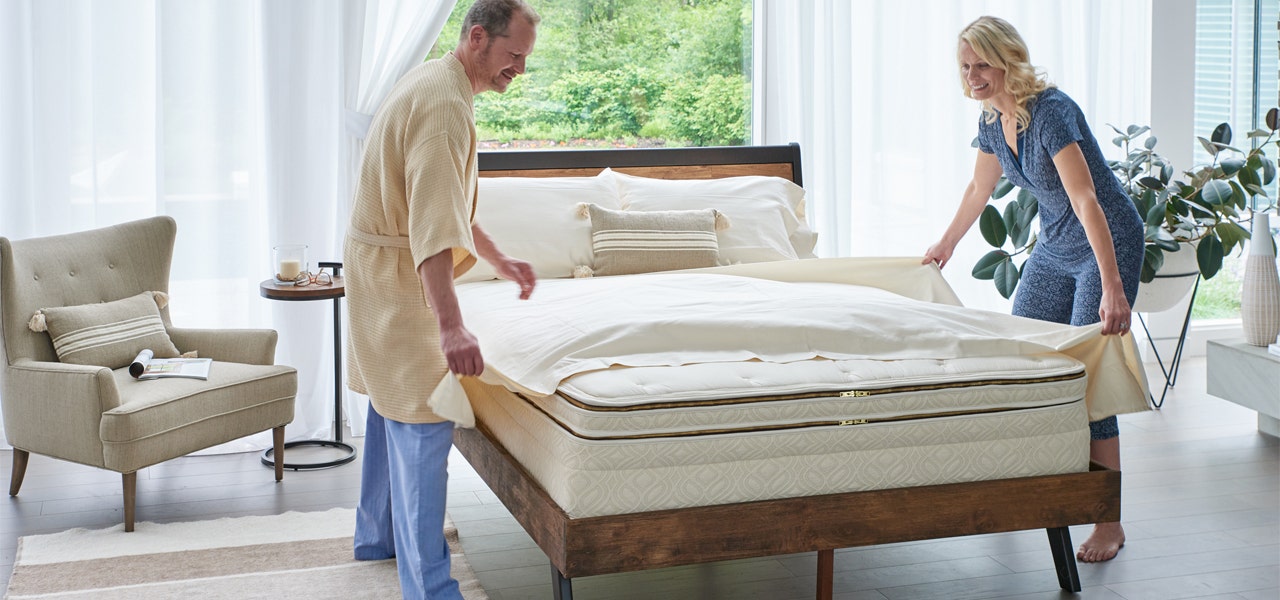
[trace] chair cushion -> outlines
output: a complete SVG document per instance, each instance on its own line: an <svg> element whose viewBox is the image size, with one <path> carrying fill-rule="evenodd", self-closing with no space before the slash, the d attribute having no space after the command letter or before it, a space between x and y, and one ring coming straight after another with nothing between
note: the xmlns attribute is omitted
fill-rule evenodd
<svg viewBox="0 0 1280 600"><path fill-rule="evenodd" d="M115 301L74 306L43 308L33 318L31 329L39 331L38 322L42 318L60 361L65 363L101 366L113 369L128 366L142 349L151 349L155 357L162 358L178 357L179 353L168 335L157 304L156 292L145 292Z"/></svg>
<svg viewBox="0 0 1280 600"><path fill-rule="evenodd" d="M296 369L279 365L259 365L214 361L207 380L176 378L152 380L136 380L129 375L127 367L112 372L123 404L102 414L100 433L109 468L120 470L143 467L194 451L288 423L292 420L297 383Z"/></svg>
<svg viewBox="0 0 1280 600"><path fill-rule="evenodd" d="M717 214L714 209L654 211L637 212L609 210L592 204L588 207L590 216L594 259L593 267L595 275L619 275L716 266L718 254L716 223Z"/></svg>

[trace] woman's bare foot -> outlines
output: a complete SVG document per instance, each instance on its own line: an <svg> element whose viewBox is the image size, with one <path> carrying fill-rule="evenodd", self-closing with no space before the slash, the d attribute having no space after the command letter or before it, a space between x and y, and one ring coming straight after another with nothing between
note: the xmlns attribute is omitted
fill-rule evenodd
<svg viewBox="0 0 1280 600"><path fill-rule="evenodd" d="M1097 523L1090 537L1081 544L1077 554L1077 559L1083 562L1102 562L1110 560L1115 557L1119 550L1124 545L1125 539L1123 528L1119 522Z"/></svg>

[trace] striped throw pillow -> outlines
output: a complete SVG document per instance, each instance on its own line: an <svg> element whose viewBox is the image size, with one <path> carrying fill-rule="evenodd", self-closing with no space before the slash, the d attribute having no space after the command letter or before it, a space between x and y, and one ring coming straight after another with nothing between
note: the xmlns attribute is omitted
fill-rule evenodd
<svg viewBox="0 0 1280 600"><path fill-rule="evenodd" d="M615 275L707 267L716 266L718 257L717 212L713 209L632 212L612 210L590 205L588 210L590 215L595 275Z"/></svg>
<svg viewBox="0 0 1280 600"><path fill-rule="evenodd" d="M65 363L100 366L115 369L128 366L142 349L151 349L156 358L170 358L179 356L179 352L171 341L161 317L155 292L144 292L128 298L104 303L42 309L33 317L31 328L36 331L47 330L59 360ZM36 325L42 320L43 328Z"/></svg>

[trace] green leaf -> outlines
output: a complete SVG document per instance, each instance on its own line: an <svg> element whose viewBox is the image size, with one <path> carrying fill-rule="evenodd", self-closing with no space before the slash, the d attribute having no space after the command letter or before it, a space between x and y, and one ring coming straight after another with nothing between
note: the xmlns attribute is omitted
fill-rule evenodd
<svg viewBox="0 0 1280 600"><path fill-rule="evenodd" d="M1280 109L1272 108L1266 113L1265 119L1265 123L1270 130L1275 131L1280 128Z"/></svg>
<svg viewBox="0 0 1280 600"><path fill-rule="evenodd" d="M1037 210L1037 205L1033 202L1028 205L1021 202L1011 202L1006 209L1005 220L1011 242L1015 249L1024 247L1027 243L1032 230L1030 226L1031 218L1026 215L1033 213Z"/></svg>
<svg viewBox="0 0 1280 600"><path fill-rule="evenodd" d="M1211 279L1221 268L1224 256L1223 244L1216 234L1210 234L1201 239L1196 250L1197 260L1202 276L1205 280Z"/></svg>
<svg viewBox="0 0 1280 600"><path fill-rule="evenodd" d="M1149 283L1153 280L1156 273L1163 265L1164 259L1162 249L1151 245L1147 245L1144 250L1144 259L1141 276L1140 280L1144 283Z"/></svg>
<svg viewBox="0 0 1280 600"><path fill-rule="evenodd" d="M1248 132L1248 137L1251 138L1267 137L1271 135L1271 132L1261 129L1256 129Z"/></svg>
<svg viewBox="0 0 1280 600"><path fill-rule="evenodd" d="M1138 184L1145 188L1153 190L1162 190L1166 187L1163 181L1156 178L1148 176L1138 179Z"/></svg>
<svg viewBox="0 0 1280 600"><path fill-rule="evenodd" d="M1262 180L1264 185L1269 185L1276 179L1276 168L1275 163L1268 159L1264 158L1260 161L1262 166Z"/></svg>
<svg viewBox="0 0 1280 600"><path fill-rule="evenodd" d="M1233 191L1227 182L1215 179L1207 182L1201 191L1201 196L1209 205L1218 206L1231 202Z"/></svg>
<svg viewBox="0 0 1280 600"><path fill-rule="evenodd" d="M1224 175L1229 176L1241 171L1246 165L1246 160L1239 158L1229 158L1221 161L1220 165Z"/></svg>
<svg viewBox="0 0 1280 600"><path fill-rule="evenodd" d="M1248 192L1256 196L1268 197L1266 190L1262 187L1258 185L1250 184L1246 184L1245 187Z"/></svg>
<svg viewBox="0 0 1280 600"><path fill-rule="evenodd" d="M1162 229L1161 231L1164 235L1157 235L1153 243L1157 247L1163 250L1171 252L1179 251L1180 245L1168 232Z"/></svg>
<svg viewBox="0 0 1280 600"><path fill-rule="evenodd" d="M1211 141L1221 144L1226 145L1230 144L1232 139L1232 131L1228 123L1225 122L1220 124L1215 128L1210 137Z"/></svg>
<svg viewBox="0 0 1280 600"><path fill-rule="evenodd" d="M1161 226L1165 220L1167 206L1167 202L1158 202L1151 206L1150 210L1146 214L1145 222L1147 226L1157 227Z"/></svg>
<svg viewBox="0 0 1280 600"><path fill-rule="evenodd" d="M1242 245L1244 241L1250 239L1250 232L1238 224L1232 221L1225 221L1215 226L1214 231L1222 242L1224 255L1231 253L1237 245Z"/></svg>
<svg viewBox="0 0 1280 600"><path fill-rule="evenodd" d="M1003 246L1007 238L1007 231L999 211L993 205L987 205L980 216L979 221L980 230L985 240L992 246L998 248Z"/></svg>
<svg viewBox="0 0 1280 600"><path fill-rule="evenodd" d="M1109 123L1105 124L1118 134L1123 135L1125 133L1115 126Z"/></svg>
<svg viewBox="0 0 1280 600"><path fill-rule="evenodd" d="M1128 138L1124 136L1118 136L1114 137L1112 141L1114 145L1118 147L1122 147L1124 143Z"/></svg>
<svg viewBox="0 0 1280 600"><path fill-rule="evenodd" d="M1017 219L1017 214L1019 207L1018 202L1009 202L1005 207L1002 216L1002 221L1009 238L1013 238L1014 236ZM1014 242L1015 251L1018 246L1017 242Z"/></svg>
<svg viewBox="0 0 1280 600"><path fill-rule="evenodd" d="M1261 186L1262 182L1257 172L1251 168L1246 168L1238 171L1235 174L1241 185L1247 187L1250 185Z"/></svg>
<svg viewBox="0 0 1280 600"><path fill-rule="evenodd" d="M1026 204L1035 201L1034 195L1028 190L1024 189L1020 189L1017 195L1017 200L1019 203Z"/></svg>
<svg viewBox="0 0 1280 600"><path fill-rule="evenodd" d="M1144 142L1144 147L1149 150L1153 150L1157 142L1157 138L1153 135L1147 138Z"/></svg>
<svg viewBox="0 0 1280 600"><path fill-rule="evenodd" d="M997 266L1005 262L1010 261L1011 257L1008 253L1002 250L993 250L984 255L975 265L972 270L972 276L977 279L982 280L989 280L993 279Z"/></svg>
<svg viewBox="0 0 1280 600"><path fill-rule="evenodd" d="M1126 134L1131 137L1137 135L1140 131L1139 126L1132 124L1127 127Z"/></svg>
<svg viewBox="0 0 1280 600"><path fill-rule="evenodd" d="M1012 297L1020 279L1020 273L1018 268L1010 260L997 264L994 274L994 282L998 291L1004 298L1008 299Z"/></svg>
<svg viewBox="0 0 1280 600"><path fill-rule="evenodd" d="M1220 150L1220 147L1216 145L1211 141L1203 137L1197 136L1197 140L1201 143L1206 152L1213 156L1216 156Z"/></svg>
<svg viewBox="0 0 1280 600"><path fill-rule="evenodd" d="M980 147L979 138L980 137L976 136L972 139L971 143L971 147L975 148L979 148Z"/></svg>
<svg viewBox="0 0 1280 600"><path fill-rule="evenodd" d="M992 194L992 199L1000 199L1006 195L1016 187L1008 179L1001 177L996 186Z"/></svg>

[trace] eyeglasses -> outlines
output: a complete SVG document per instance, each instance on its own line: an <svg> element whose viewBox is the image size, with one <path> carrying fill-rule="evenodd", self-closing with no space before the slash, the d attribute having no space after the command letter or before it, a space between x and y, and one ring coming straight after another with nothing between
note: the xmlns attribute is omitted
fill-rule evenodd
<svg viewBox="0 0 1280 600"><path fill-rule="evenodd" d="M325 270L329 267L324 267L313 273L302 270L294 281L294 286L299 287L312 285L321 286L327 286L332 285L333 281L330 273Z"/></svg>

